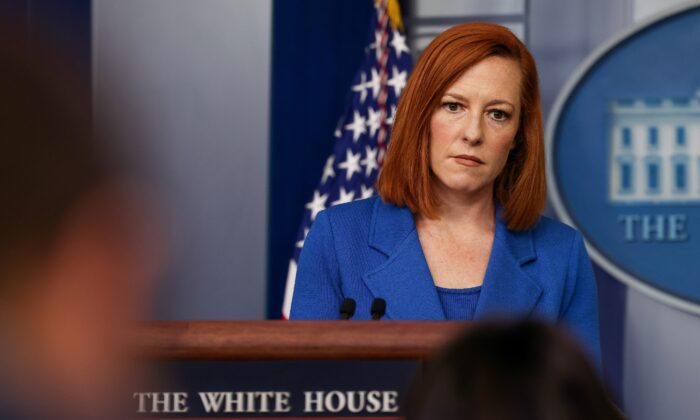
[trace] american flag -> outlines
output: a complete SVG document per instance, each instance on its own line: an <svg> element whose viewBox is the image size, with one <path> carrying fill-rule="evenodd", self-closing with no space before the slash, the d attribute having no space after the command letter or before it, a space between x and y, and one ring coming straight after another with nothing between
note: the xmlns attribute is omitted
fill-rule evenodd
<svg viewBox="0 0 700 420"><path fill-rule="evenodd" d="M308 203L297 236L297 240L289 266L283 306L283 317L289 319L298 259L306 237L318 213L328 207L375 196L375 183L386 149L398 99L406 84L407 78L412 66L412 58L407 44L397 0L375 0L375 7L370 26L371 42L366 49L364 59L354 79L348 99L346 110L339 122L334 134L334 152L327 158L320 182Z"/></svg>

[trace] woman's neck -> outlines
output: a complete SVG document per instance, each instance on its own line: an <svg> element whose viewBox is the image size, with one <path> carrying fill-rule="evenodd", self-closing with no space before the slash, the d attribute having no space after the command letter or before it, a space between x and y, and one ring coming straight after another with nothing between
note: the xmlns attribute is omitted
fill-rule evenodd
<svg viewBox="0 0 700 420"><path fill-rule="evenodd" d="M438 217L430 223L449 226L453 229L470 229L487 230L492 232L495 228L495 207L492 188L485 188L472 194L466 194L449 190L438 186L435 190L439 198L440 204L436 211Z"/></svg>

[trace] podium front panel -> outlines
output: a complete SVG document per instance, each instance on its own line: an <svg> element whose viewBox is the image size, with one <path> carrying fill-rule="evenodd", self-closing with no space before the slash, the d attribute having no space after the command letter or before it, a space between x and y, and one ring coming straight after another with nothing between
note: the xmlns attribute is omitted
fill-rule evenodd
<svg viewBox="0 0 700 420"><path fill-rule="evenodd" d="M420 373L423 360L465 328L464 323L430 322L243 321L233 322L154 322L137 329L138 351L156 374L150 385L142 385L131 394L130 411L135 418L216 418L239 419L247 418L282 419L399 419L412 381Z"/></svg>

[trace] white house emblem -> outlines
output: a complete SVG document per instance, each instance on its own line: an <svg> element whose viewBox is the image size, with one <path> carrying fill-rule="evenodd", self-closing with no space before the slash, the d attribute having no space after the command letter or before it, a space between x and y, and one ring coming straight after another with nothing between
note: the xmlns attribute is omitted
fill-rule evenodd
<svg viewBox="0 0 700 420"><path fill-rule="evenodd" d="M610 104L610 117L611 121L610 138L611 153L609 194L611 203L677 203L700 202L700 90L692 97L629 99L614 100Z"/></svg>
<svg viewBox="0 0 700 420"><path fill-rule="evenodd" d="M634 28L592 55L567 85L554 105L547 127L548 181L553 207L562 219L578 228L583 234L593 261L617 278L657 299L685 310L700 314L700 174L700 53L700 4L694 3Z"/></svg>

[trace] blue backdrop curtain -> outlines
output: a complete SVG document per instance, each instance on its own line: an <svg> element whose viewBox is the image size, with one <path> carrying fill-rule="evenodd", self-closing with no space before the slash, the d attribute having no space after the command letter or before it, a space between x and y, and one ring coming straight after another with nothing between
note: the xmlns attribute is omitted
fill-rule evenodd
<svg viewBox="0 0 700 420"><path fill-rule="evenodd" d="M268 280L267 315L270 319L280 319L287 270L306 203L310 198L319 181L326 158L332 152L335 126L342 114L352 80L361 62L365 47L369 44L368 33L373 4L371 0L273 0L273 40L272 53L270 166L268 252L267 274Z"/></svg>

